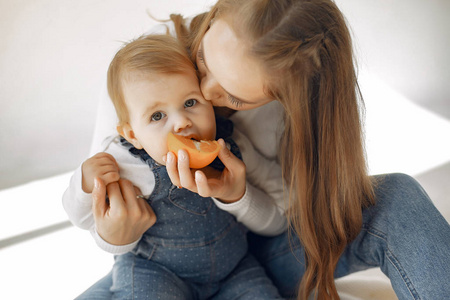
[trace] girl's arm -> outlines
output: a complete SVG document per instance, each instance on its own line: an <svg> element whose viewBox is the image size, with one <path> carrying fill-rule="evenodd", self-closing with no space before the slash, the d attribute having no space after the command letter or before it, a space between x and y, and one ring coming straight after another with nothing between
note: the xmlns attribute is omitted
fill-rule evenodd
<svg viewBox="0 0 450 300"><path fill-rule="evenodd" d="M113 239L108 235L104 234L100 236L97 231L104 231L114 225L114 218L110 218L109 212L98 217L97 220L103 220L108 218L108 225L104 222L100 224L95 222L93 211L93 195L101 195L103 191L96 186L92 194L83 192L82 187L82 175L80 166L71 178L69 186L63 196L63 206L71 222L76 226L91 232L99 247L108 252L116 254L121 254L132 250L139 240L144 231L139 234L138 227L131 226L127 229L134 229L134 231L129 231L131 237L126 237L120 242L121 246L114 245ZM122 179L127 179L140 189L143 195L148 195L152 192L154 184L154 177L149 167L139 159L129 154L127 149L119 145L118 139L112 138L109 142L105 149L99 149L112 155L118 163L120 168L119 172ZM119 201L129 196L133 191L129 192L125 195L121 195L119 190L115 189L113 197ZM125 247L123 244L129 242L130 238L134 238L138 232L139 238ZM105 203L106 195L106 189L102 196L97 196L98 200L102 199ZM139 222L131 217L127 224L133 224ZM146 209L143 213L148 214ZM119 219L116 224L120 224ZM135 201L134 198L129 201Z"/></svg>
<svg viewBox="0 0 450 300"><path fill-rule="evenodd" d="M109 252L117 254L128 252L133 249L143 235L156 221L156 215L146 200L136 196L142 192L129 181L124 179L111 183L106 186L98 176L95 180L95 187L92 194L93 198L93 214L96 225L96 229L94 237L101 248ZM106 201L106 195L108 195L108 201Z"/></svg>
<svg viewBox="0 0 450 300"><path fill-rule="evenodd" d="M174 185L181 186L199 194L204 197L213 197L218 207L236 216L238 220L254 232L258 234L272 236L277 235L286 230L287 223L284 213L287 207L283 199L283 189L281 169L278 163L267 159L256 151L251 143L245 136L235 129L233 136L241 151L244 163L236 157L224 146L221 140L222 148L218 156L225 166L225 168L220 177L208 178L204 172L197 170L194 175L189 168L189 159L187 155L178 155L177 162L172 154L168 152L166 166L169 176Z"/></svg>
<svg viewBox="0 0 450 300"><path fill-rule="evenodd" d="M269 160L256 151L251 142L240 131L235 128L233 134L233 138L239 147L246 166L246 178L247 182L244 196L238 201L228 204L216 199L215 200L218 207L236 216L237 220L245 225L250 230L260 235L273 236L280 234L286 230L287 222L285 215L285 211L287 208L287 201L284 201L282 175L280 165L275 161Z"/></svg>

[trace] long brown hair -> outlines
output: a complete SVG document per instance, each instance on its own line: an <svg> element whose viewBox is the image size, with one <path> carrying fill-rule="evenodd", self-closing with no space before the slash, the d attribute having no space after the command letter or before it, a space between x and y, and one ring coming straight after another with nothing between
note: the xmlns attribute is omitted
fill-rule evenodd
<svg viewBox="0 0 450 300"><path fill-rule="evenodd" d="M283 140L280 148L284 179L288 186L290 205L288 212L290 227L299 236L305 251L306 270L301 281L298 299L306 299L314 291L315 299L339 299L334 282L334 273L337 263L347 244L357 236L362 227L362 208L374 203L373 183L367 173L363 141L360 111L363 105L357 82L350 34L344 17L333 1L324 0L219 0L209 13L201 16L203 22L196 28L197 32L192 41L192 56L197 52L201 40L214 18L224 18L242 41L249 54L260 62L266 74L265 94L279 100L285 108L285 130Z"/></svg>

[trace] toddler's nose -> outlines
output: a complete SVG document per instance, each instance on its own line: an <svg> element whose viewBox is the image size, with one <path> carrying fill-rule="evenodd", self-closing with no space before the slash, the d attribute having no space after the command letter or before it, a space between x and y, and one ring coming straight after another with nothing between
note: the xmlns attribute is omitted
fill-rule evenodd
<svg viewBox="0 0 450 300"><path fill-rule="evenodd" d="M179 133L184 130L184 129L189 128L192 126L192 122L190 118L186 117L187 116L179 115L175 121L174 126L174 131L175 133Z"/></svg>

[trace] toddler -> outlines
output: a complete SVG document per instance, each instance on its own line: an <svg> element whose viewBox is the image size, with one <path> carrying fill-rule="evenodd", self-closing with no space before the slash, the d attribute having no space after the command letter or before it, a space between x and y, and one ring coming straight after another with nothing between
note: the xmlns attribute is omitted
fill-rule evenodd
<svg viewBox="0 0 450 300"><path fill-rule="evenodd" d="M230 121L214 117L213 105L204 99L200 90L195 68L186 51L176 39L167 35L148 35L131 42L118 51L108 69L108 92L114 104L119 121L117 129L123 138L105 151L110 154L100 153L85 161L81 168L81 191L76 191L80 185L76 180L72 180L63 200L66 210L77 210L78 208L66 204L80 193L91 194L95 177L101 177L107 184L126 176L119 167L128 160L119 148L126 147L130 156L144 161L153 174L146 185L140 187L147 201L156 215L156 221L133 247L132 251L115 257L112 292L116 298L125 299L132 297L139 299L233 299L242 297L246 299L278 299L279 295L259 264L247 251L246 228L232 215L215 205L216 199L202 197L186 189L180 189L172 184L165 167L163 158L167 153L167 136L169 132L201 140L224 139L234 154L240 157L239 149L231 138L232 126ZM87 221L94 228L92 216L71 218L72 222L80 224ZM212 166L220 170L220 162L213 162Z"/></svg>

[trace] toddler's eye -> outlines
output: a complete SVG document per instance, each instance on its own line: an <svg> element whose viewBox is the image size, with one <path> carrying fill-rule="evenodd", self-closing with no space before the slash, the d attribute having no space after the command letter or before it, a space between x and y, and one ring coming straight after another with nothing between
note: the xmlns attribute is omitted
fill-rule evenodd
<svg viewBox="0 0 450 300"><path fill-rule="evenodd" d="M194 99L190 99L186 101L184 105L186 107L190 107L194 106L197 102L198 101Z"/></svg>
<svg viewBox="0 0 450 300"><path fill-rule="evenodd" d="M156 113L152 114L151 119L151 121L158 121L162 119L163 117L164 119L165 114L161 112L154 112Z"/></svg>

